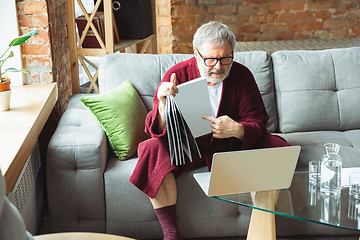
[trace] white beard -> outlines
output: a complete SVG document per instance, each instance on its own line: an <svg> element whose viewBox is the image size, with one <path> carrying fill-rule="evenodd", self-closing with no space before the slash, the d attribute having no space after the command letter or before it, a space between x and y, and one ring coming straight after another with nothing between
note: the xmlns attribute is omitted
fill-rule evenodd
<svg viewBox="0 0 360 240"><path fill-rule="evenodd" d="M207 82L215 84L222 82L225 78L226 79L229 74L230 71L232 66L232 62L231 64L227 72L226 72L222 69L218 71L218 70L213 69L208 72L206 72L204 65L204 63L198 61L197 63L200 74L200 76L205 77L207 78ZM223 73L223 75L219 77L215 77L215 78L211 76L211 73Z"/></svg>

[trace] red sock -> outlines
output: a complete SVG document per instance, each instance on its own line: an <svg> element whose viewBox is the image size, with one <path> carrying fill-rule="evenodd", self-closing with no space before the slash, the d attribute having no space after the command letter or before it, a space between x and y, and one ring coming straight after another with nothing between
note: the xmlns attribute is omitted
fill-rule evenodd
<svg viewBox="0 0 360 240"><path fill-rule="evenodd" d="M164 235L164 240L182 240L177 224L176 213L176 209L175 205L171 205L171 206L162 207L162 208L155 209L155 212L158 218L163 229Z"/></svg>

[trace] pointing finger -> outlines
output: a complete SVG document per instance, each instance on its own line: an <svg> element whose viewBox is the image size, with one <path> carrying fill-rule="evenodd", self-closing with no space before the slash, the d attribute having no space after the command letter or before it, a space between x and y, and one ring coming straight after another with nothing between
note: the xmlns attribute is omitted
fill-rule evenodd
<svg viewBox="0 0 360 240"><path fill-rule="evenodd" d="M170 83L171 81L172 85L176 85L176 74L174 73L172 73Z"/></svg>
<svg viewBox="0 0 360 240"><path fill-rule="evenodd" d="M211 122L215 123L216 119L216 118L209 116L202 116L202 118Z"/></svg>

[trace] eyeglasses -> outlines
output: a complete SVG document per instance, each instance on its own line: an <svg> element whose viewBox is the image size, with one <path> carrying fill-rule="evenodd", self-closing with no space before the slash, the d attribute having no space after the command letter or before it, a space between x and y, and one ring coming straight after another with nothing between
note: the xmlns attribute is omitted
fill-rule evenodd
<svg viewBox="0 0 360 240"><path fill-rule="evenodd" d="M203 60L205 65L209 67L213 67L214 66L220 61L221 65L230 65L233 61L233 56L231 57L212 58L204 58L197 49L196 49L200 56ZM233 52L232 53L233 55Z"/></svg>

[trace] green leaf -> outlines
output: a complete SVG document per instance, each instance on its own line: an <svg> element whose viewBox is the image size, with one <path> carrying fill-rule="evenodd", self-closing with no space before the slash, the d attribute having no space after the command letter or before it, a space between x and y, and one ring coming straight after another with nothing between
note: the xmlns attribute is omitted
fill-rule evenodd
<svg viewBox="0 0 360 240"><path fill-rule="evenodd" d="M7 58L10 58L14 56L14 55L13 51L11 51Z"/></svg>
<svg viewBox="0 0 360 240"><path fill-rule="evenodd" d="M38 30L33 30L35 31L32 31L21 36L17 38L13 39L9 45L9 47L15 46L19 45L23 43L32 36L38 34Z"/></svg>
<svg viewBox="0 0 360 240"><path fill-rule="evenodd" d="M0 57L0 61L5 61L9 58L13 57L14 55L13 51L11 51L8 56L1 58Z"/></svg>
<svg viewBox="0 0 360 240"><path fill-rule="evenodd" d="M4 71L6 72L23 72L29 74L30 74L30 71L27 69L21 69L9 68Z"/></svg>

